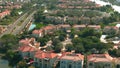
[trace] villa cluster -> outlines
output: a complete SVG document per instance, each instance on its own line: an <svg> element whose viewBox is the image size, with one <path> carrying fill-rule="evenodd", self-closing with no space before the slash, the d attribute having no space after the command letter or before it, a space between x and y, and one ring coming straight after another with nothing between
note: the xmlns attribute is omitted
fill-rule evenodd
<svg viewBox="0 0 120 68"><path fill-rule="evenodd" d="M57 67L64 68L83 68L83 64L84 65L88 66L86 67L89 68L111 68L115 67L116 68L120 68L120 58L114 58L112 57L108 54L92 54L87 56L87 57L87 62L84 64L84 60L85 62L84 58L85 60L86 58L84 57L85 56L79 53L75 53L74 51L68 52L63 51L60 53L55 53L52 51L41 50L40 43L36 42L35 39L36 38L25 38L27 39L23 39L19 41L19 46L20 44L19 51L20 53L24 59L26 59L31 58L32 60L31 62L31 60L26 64L31 64L33 63L36 67L45 68L59 68Z"/></svg>
<svg viewBox="0 0 120 68"><path fill-rule="evenodd" d="M59 0L58 3L60 4L56 5L61 8L71 8L69 9L78 8L76 9L83 8L91 8L100 7L100 5L99 4L93 5L87 5L89 6L85 5L89 2L89 3L93 3L91 1L87 0L80 1L78 0L74 1L66 0ZM84 4L84 6L80 6L83 5Z"/></svg>
<svg viewBox="0 0 120 68"><path fill-rule="evenodd" d="M5 16L10 15L11 10L10 12L10 10L6 10L0 13L0 19L4 18Z"/></svg>
<svg viewBox="0 0 120 68"><path fill-rule="evenodd" d="M49 25L38 30L33 30L32 34L34 35L32 36L38 37L42 37L47 34L50 34L57 30L63 30L67 32L71 32L71 28L73 28L79 31L80 30L81 30L87 27L90 28L92 28L96 30L100 30L101 28L101 26L99 25L75 25L71 26L67 24L62 24L64 25L61 24L59 25Z"/></svg>

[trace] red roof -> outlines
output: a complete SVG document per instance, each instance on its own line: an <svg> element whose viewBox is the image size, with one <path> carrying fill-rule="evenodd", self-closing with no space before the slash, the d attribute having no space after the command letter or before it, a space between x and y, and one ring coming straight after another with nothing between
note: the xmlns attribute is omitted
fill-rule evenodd
<svg viewBox="0 0 120 68"><path fill-rule="evenodd" d="M54 29L54 26L49 26L51 25L45 27L42 29L46 30L49 30Z"/></svg>
<svg viewBox="0 0 120 68"><path fill-rule="evenodd" d="M56 53L46 52L38 51L40 52L36 52L35 57L40 59L47 58L54 58L58 55Z"/></svg>
<svg viewBox="0 0 120 68"><path fill-rule="evenodd" d="M108 54L93 54L88 56L87 57L88 61L93 62L110 62L114 59Z"/></svg>
<svg viewBox="0 0 120 68"><path fill-rule="evenodd" d="M119 28L115 26L108 26L104 27L107 29L111 29L112 28L116 30L120 29Z"/></svg>
<svg viewBox="0 0 120 68"><path fill-rule="evenodd" d="M6 10L0 13L1 18L3 15L3 17L10 14L10 11L8 10Z"/></svg>
<svg viewBox="0 0 120 68"><path fill-rule="evenodd" d="M62 25L58 25L58 27L62 27L65 28L72 27L68 24L60 24Z"/></svg>
<svg viewBox="0 0 120 68"><path fill-rule="evenodd" d="M71 53L71 54L68 53L67 55L67 52L65 56L64 54L60 59L66 60L70 60L75 61L84 60L84 56L80 54Z"/></svg>
<svg viewBox="0 0 120 68"><path fill-rule="evenodd" d="M35 34L38 34L43 33L43 30L41 29L39 30L35 30L31 33Z"/></svg>
<svg viewBox="0 0 120 68"><path fill-rule="evenodd" d="M85 25L73 25L74 28L85 28L87 26Z"/></svg>
<svg viewBox="0 0 120 68"><path fill-rule="evenodd" d="M37 50L35 48L28 45L24 45L20 47L19 46L19 50L22 52L31 52Z"/></svg>
<svg viewBox="0 0 120 68"><path fill-rule="evenodd" d="M93 28L100 29L102 27L99 25L88 25L89 28Z"/></svg>
<svg viewBox="0 0 120 68"><path fill-rule="evenodd" d="M21 43L25 45L28 45L30 43L28 39L23 39L18 42Z"/></svg>

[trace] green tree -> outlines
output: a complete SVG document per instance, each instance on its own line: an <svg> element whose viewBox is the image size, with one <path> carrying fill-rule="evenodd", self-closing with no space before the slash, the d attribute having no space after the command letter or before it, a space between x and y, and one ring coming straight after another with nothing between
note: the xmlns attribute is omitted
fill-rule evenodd
<svg viewBox="0 0 120 68"><path fill-rule="evenodd" d="M83 53L85 50L83 45L82 44L73 45L75 46L75 49L76 53Z"/></svg>
<svg viewBox="0 0 120 68"><path fill-rule="evenodd" d="M13 17L18 15L18 10L17 9L13 9L11 12L10 16L12 16Z"/></svg>
<svg viewBox="0 0 120 68"><path fill-rule="evenodd" d="M67 44L66 47L67 51L69 52L75 49L73 45L71 44Z"/></svg>
<svg viewBox="0 0 120 68"><path fill-rule="evenodd" d="M59 53L60 51L61 53L61 49L63 48L63 45L60 43L58 44L54 47L55 52Z"/></svg>
<svg viewBox="0 0 120 68"><path fill-rule="evenodd" d="M21 60L17 65L18 68L27 68L27 65L25 64L27 64L25 60Z"/></svg>
<svg viewBox="0 0 120 68"><path fill-rule="evenodd" d="M36 68L34 66L30 66L27 68Z"/></svg>
<svg viewBox="0 0 120 68"><path fill-rule="evenodd" d="M17 46L18 42L18 38L16 36L9 34L5 35L0 38L0 41L2 45L0 47L0 52L4 52L3 53L7 52L7 50L11 49L15 49L19 46Z"/></svg>
<svg viewBox="0 0 120 68"><path fill-rule="evenodd" d="M3 56L3 59L5 59L9 61L9 65L13 67L14 66L19 62L22 58L19 53L11 50L8 50L6 54L5 52L5 56Z"/></svg>

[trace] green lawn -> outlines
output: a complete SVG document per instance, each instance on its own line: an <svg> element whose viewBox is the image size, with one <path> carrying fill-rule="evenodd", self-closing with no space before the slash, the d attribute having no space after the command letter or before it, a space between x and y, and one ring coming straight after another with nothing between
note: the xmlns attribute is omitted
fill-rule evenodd
<svg viewBox="0 0 120 68"><path fill-rule="evenodd" d="M46 26L46 24L38 23L33 23L36 25L35 29L40 29L42 27Z"/></svg>

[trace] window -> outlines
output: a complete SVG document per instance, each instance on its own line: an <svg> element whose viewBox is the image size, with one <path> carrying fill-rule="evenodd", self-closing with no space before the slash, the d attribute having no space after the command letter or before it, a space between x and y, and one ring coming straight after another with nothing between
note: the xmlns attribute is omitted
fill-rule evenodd
<svg viewBox="0 0 120 68"><path fill-rule="evenodd" d="M93 62L92 64L90 61L89 66L93 66Z"/></svg>
<svg viewBox="0 0 120 68"><path fill-rule="evenodd" d="M61 61L61 63L65 64L65 61Z"/></svg>
<svg viewBox="0 0 120 68"><path fill-rule="evenodd" d="M72 68L72 66L73 65L69 64L68 68Z"/></svg>
<svg viewBox="0 0 120 68"><path fill-rule="evenodd" d="M116 67L116 68L120 68L120 65L118 63Z"/></svg>
<svg viewBox="0 0 120 68"><path fill-rule="evenodd" d="M39 58L39 62L42 62L41 58L40 60Z"/></svg>
<svg viewBox="0 0 120 68"><path fill-rule="evenodd" d="M105 64L105 67L110 67L110 64Z"/></svg>
<svg viewBox="0 0 120 68"><path fill-rule="evenodd" d="M81 62L78 62L78 64L81 64Z"/></svg>

